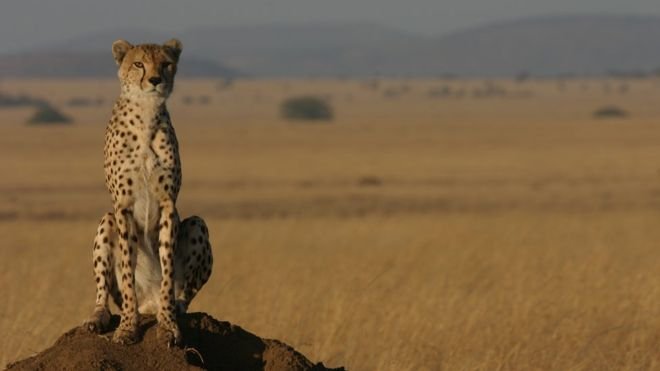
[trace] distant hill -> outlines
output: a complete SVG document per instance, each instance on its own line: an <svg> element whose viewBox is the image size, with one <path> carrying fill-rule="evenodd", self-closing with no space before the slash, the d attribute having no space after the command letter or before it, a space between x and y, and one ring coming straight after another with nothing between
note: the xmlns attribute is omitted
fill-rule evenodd
<svg viewBox="0 0 660 371"><path fill-rule="evenodd" d="M113 63L108 51L113 40L121 37L133 42L153 41L160 42L178 36L184 43L184 56L181 71L192 76L202 76L243 73L258 77L368 77L373 76L416 77L450 75L477 77L511 76L523 73L546 76L561 75L599 75L614 72L649 72L660 68L660 17L648 16L586 15L539 17L508 21L471 28L436 37L428 37L374 24L310 24L196 28L174 35L160 34L140 29L103 32L40 48L29 55L40 55L43 60L61 61L63 53L72 58L88 56L87 62L69 73L76 75L98 73L87 63L100 63L100 54L104 54L106 63ZM0 56L0 71L6 74L16 71L16 61L20 56ZM42 67L30 68L23 66L21 76L45 71ZM66 75L57 62L49 71Z"/></svg>
<svg viewBox="0 0 660 371"><path fill-rule="evenodd" d="M189 50L196 55L209 55L257 76L297 76L301 77L328 76L368 76L379 75L378 66L396 50L403 48L407 45L420 45L428 41L424 37L383 26L371 24L299 24L250 27L193 29L183 34L182 38L194 41Z"/></svg>
<svg viewBox="0 0 660 371"><path fill-rule="evenodd" d="M115 77L117 68L111 53L111 46L113 41L119 38L144 42L163 42L172 37L166 37L157 33L138 29L128 29L130 30L112 31L82 36L78 38L42 46L26 52L8 55L0 55L0 78L9 77L59 77L63 78L82 77ZM216 59L191 56L187 56L181 60L178 76L192 78L210 77L217 78L229 78L244 76L243 72L225 65Z"/></svg>
<svg viewBox="0 0 660 371"><path fill-rule="evenodd" d="M83 36L52 45L47 45L37 50L50 53L95 51L109 53L111 43L118 38L123 38L133 43L150 42L162 42L172 37L178 37L184 42L184 60L191 57L216 61L252 76L347 76L376 75L371 66L383 57L387 57L390 48L418 43L425 39L421 36L374 24L298 24L296 25L271 25L236 27L216 27L194 28L179 34L158 34L147 30L135 29L124 30L120 32L113 30Z"/></svg>
<svg viewBox="0 0 660 371"><path fill-rule="evenodd" d="M418 71L437 72L442 71L463 75L477 75L494 76L511 75L525 71L537 75L558 75L567 74L584 75L605 74L615 71L625 72L650 71L660 68L660 17L642 16L578 15L532 18L498 23L453 33L437 39L431 48L419 54L415 62L421 61Z"/></svg>

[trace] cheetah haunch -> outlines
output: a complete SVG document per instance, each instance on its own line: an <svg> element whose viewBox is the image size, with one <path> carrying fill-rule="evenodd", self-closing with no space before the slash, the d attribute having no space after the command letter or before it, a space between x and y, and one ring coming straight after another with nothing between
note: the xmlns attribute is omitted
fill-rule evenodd
<svg viewBox="0 0 660 371"><path fill-rule="evenodd" d="M118 76L121 83L121 93L114 106L111 119L106 128L104 153L105 183L111 195L114 210L102 218L94 241L93 260L96 283L96 304L93 314L85 323L85 328L97 333L107 331L110 320L108 301L109 294L121 311L121 320L112 340L117 343L130 344L138 340L139 313L156 314L158 322L158 338L169 345L181 343L181 334L176 321L176 313L185 313L190 302L211 275L212 255L206 223L200 218L195 216L180 221L175 205L181 184L181 169L178 144L166 105L166 100L172 91L179 58L182 48L180 41L173 39L162 45L145 44L134 46L123 40L115 41L112 46L113 56L119 67Z"/></svg>

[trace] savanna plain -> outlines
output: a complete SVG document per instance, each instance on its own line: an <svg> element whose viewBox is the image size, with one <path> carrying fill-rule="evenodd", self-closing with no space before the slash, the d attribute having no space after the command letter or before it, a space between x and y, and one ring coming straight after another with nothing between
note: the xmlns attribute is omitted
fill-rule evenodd
<svg viewBox="0 0 660 371"><path fill-rule="evenodd" d="M265 337L282 339L315 361L360 370L660 370L660 79L638 79L490 81L434 80L239 80L235 81L179 80L169 105L181 148L184 181L178 204L181 216L200 215L209 223L215 259L214 273L189 310L203 311ZM43 350L67 329L80 324L93 310L92 241L99 218L112 207L103 183L103 135L119 85L115 80L1 81L0 91L44 98L75 120L70 125L28 125L32 108L2 108L0 118L0 366ZM334 106L335 119L322 123L291 122L279 117L280 102L289 96L317 94ZM628 112L626 117L596 118L593 111L612 104ZM90 105L71 104L82 97L98 102Z"/></svg>

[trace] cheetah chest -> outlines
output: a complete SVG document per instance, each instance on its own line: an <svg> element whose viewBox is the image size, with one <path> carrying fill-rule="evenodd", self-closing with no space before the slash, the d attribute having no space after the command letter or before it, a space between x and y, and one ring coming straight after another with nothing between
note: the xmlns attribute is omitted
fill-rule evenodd
<svg viewBox="0 0 660 371"><path fill-rule="evenodd" d="M178 192L180 177L180 171L177 145L170 124L166 126L140 132L133 135L139 138L128 146L132 148L126 153L127 157L123 160L124 165L118 173L127 179L125 183L128 188L127 197L119 202L132 206L135 220L138 226L143 230L154 231L159 218L159 207L162 202L168 200L175 200Z"/></svg>
<svg viewBox="0 0 660 371"><path fill-rule="evenodd" d="M158 205L163 196L159 189L153 183L153 173L163 172L156 157L148 151L145 151L139 155L138 167L135 176L135 187L133 191L134 197L134 218L139 226L153 232L158 220Z"/></svg>

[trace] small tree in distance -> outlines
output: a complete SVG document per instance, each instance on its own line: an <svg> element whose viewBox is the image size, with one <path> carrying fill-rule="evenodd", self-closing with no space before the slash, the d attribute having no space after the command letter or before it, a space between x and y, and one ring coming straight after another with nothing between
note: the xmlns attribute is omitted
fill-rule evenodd
<svg viewBox="0 0 660 371"><path fill-rule="evenodd" d="M629 116L629 113L623 109L613 105L608 105L610 106L605 106L598 109L594 111L593 116L598 119L619 118L625 118Z"/></svg>
<svg viewBox="0 0 660 371"><path fill-rule="evenodd" d="M70 117L62 113L51 105L47 103L43 103L38 105L36 111L33 116L29 119L28 124L67 124L72 121Z"/></svg>
<svg viewBox="0 0 660 371"><path fill-rule="evenodd" d="M301 96L287 99L281 104L281 113L284 118L291 120L316 121L328 121L333 119L333 110L329 103L319 97L311 96Z"/></svg>

